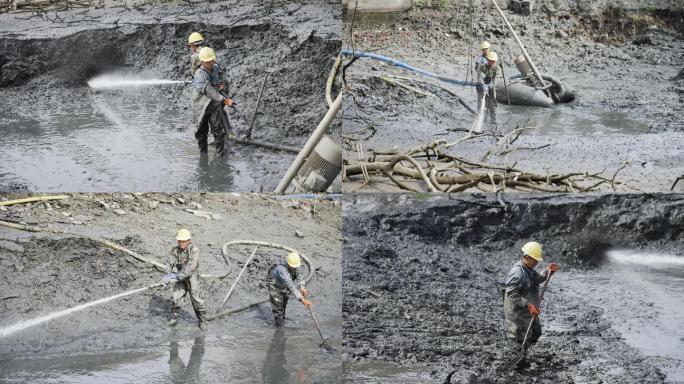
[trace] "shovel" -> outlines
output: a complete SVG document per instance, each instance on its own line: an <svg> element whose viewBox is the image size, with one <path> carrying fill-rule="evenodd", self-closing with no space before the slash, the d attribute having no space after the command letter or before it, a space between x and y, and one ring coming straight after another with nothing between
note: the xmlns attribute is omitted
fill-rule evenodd
<svg viewBox="0 0 684 384"><path fill-rule="evenodd" d="M322 333L319 323L314 313L311 308L311 306L307 306L307 308L313 320L317 330L321 338L322 342L319 346L327 350L332 350L332 348L329 343L330 339L331 338L325 338Z"/></svg>
<svg viewBox="0 0 684 384"><path fill-rule="evenodd" d="M507 365L507 369L511 369L515 368L518 364L522 362L526 355L527 349L526 343L532 327L534 321L537 316L532 316L532 317L527 328L520 353L513 358ZM549 275L546 279L540 293L539 299L538 306L540 306L542 302L544 294L552 275Z"/></svg>

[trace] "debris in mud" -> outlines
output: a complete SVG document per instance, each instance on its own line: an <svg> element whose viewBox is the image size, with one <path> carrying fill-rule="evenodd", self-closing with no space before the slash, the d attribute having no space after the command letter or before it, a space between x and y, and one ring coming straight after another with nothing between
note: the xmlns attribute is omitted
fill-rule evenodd
<svg viewBox="0 0 684 384"><path fill-rule="evenodd" d="M386 177L400 189L421 192L415 185L416 181L425 184L428 192L459 192L475 189L485 192L505 192L506 190L544 192L590 192L599 190L603 185L609 186L614 191L628 187L627 183L616 178L624 166L618 169L610 176L603 173L575 172L564 174L539 174L525 170L515 162L507 165L506 160L510 154L516 151L528 151L538 149L512 146L523 131L518 129L504 136L491 135L496 142L479 160L471 160L446 151L452 147L469 139L483 136L471 132L452 143L448 143L444 140L438 140L432 143L412 148L402 153L391 153L375 152L367 159L357 162L347 161L344 171L344 181L350 181L351 177L360 175L364 179L360 189L374 181L374 177ZM491 163L486 160L491 156L498 156L504 159L504 163Z"/></svg>

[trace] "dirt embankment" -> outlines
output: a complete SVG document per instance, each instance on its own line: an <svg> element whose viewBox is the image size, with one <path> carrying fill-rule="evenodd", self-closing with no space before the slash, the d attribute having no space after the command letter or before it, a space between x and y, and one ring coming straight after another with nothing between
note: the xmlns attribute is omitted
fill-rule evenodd
<svg viewBox="0 0 684 384"><path fill-rule="evenodd" d="M369 359L429 367L436 381L443 382L449 372L457 371L451 381L464 383L557 382L664 382L664 374L635 349L628 345L611 325L611 320L603 316L605 309L594 304L590 297L565 294L561 287L569 286L568 277L592 267L609 247L628 247L674 252L681 249L684 242L684 203L679 196L616 195L571 197L505 197L505 208L492 196L467 196L453 199L404 195L382 196L373 194L354 197L343 204L344 352L347 359L360 360ZM508 356L503 329L502 303L498 288L523 243L532 239L542 242L548 259L558 262L566 275L559 275L547 295L542 318L546 325L544 336L530 354L531 368L521 372L508 372L504 368Z"/></svg>
<svg viewBox="0 0 684 384"><path fill-rule="evenodd" d="M537 3L531 16L523 16L504 11L541 72L555 75L577 91L576 101L548 108L527 108L500 103L497 110L499 129L505 134L517 127L531 127L516 144L523 149L490 160L525 167L534 173L549 169L556 173L614 170L629 162L621 172L622 180L631 180L632 186L645 191L667 191L682 172L681 144L683 135L681 108L684 98L682 15L680 7L670 2L656 2L648 6L631 2L618 3L560 1ZM345 158L353 162L357 157L356 143L361 142L367 158L371 150L386 151L396 146L400 151L440 139L455 142L471 128L474 117L441 87L445 86L471 106L478 105L474 88L450 85L368 59L359 59L347 71L347 79L356 98L345 100L350 107L345 111L342 135L348 139ZM346 18L344 48L371 51L447 77L473 81L473 61L481 41L489 40L505 66L505 74L509 77L518 73L512 61L521 51L490 2L475 2L474 6L457 0L441 10L414 9L385 20L364 19L360 16L355 20L353 42L350 36L350 14ZM497 140L485 137L467 140L451 149L469 159L479 159ZM406 88L389 84L380 77L389 75L391 79L432 95L427 96ZM376 192L387 190L386 185L370 183L363 191ZM346 188L358 190L359 184L349 184Z"/></svg>
<svg viewBox="0 0 684 384"><path fill-rule="evenodd" d="M337 201L278 200L262 195L212 194L74 194L64 201L7 207L0 212L3 220L70 231L82 236L33 233L0 227L0 266L5 272L0 280L3 294L0 303L3 327L119 293L159 282L162 274L149 265L85 237L110 240L148 258L162 262L175 242L175 231L184 226L193 233L193 242L201 251L200 270L203 274L226 277L205 277L200 284L210 315L214 313L255 246L232 246L225 258L220 250L224 243L234 240L261 240L289 246L298 250L311 259L316 272L309 285L316 308L323 322L337 323L341 303L340 236L339 232L340 208ZM171 291L155 288L39 325L6 337L0 354L12 358L27 354L87 351L155 345L167 337L165 323L169 315ZM283 251L261 246L225 308L237 308L269 298L263 282L269 267L284 257ZM234 330L273 327L268 303L247 311L210 322L209 334L219 335ZM183 321L177 330L177 337L189 337L198 330L190 303L183 306ZM310 321L305 311L294 308L288 312L291 326L306 326ZM197 215L185 209L211 213ZM328 329L333 336L338 330Z"/></svg>

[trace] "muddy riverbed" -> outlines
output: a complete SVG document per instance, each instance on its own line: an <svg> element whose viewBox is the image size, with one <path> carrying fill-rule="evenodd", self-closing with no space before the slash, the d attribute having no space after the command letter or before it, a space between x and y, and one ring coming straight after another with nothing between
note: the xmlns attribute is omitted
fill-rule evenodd
<svg viewBox="0 0 684 384"><path fill-rule="evenodd" d="M340 202L327 200L278 200L260 195L208 194L81 194L57 202L8 207L0 213L3 220L53 228L112 241L151 259L162 261L175 242L175 231L186 226L193 234L193 242L201 251L201 273L219 277L204 277L201 283L210 316L218 311L220 303L253 249L250 245L229 247L227 258L222 257L221 246L230 240L261 240L289 246L300 251L311 260L315 273L308 285L323 332L332 339L333 352L319 348L320 338L307 311L295 301L289 304L284 332L276 334L269 303L262 303L243 311L211 321L207 332L200 332L190 304L187 300L182 308L182 320L174 329L166 326L170 313L170 290L157 287L64 316L8 334L9 327L42 316L113 295L159 282L162 274L148 265L120 252L79 236L33 233L0 227L0 263L7 272L0 282L2 293L0 327L3 338L0 353L0 370L4 379L19 382L91 382L93 378L115 382L242 382L334 382L340 375L341 321ZM269 299L263 280L270 266L285 256L283 251L261 247L226 305L226 309L237 309ZM197 216L186 208L210 213L210 218Z"/></svg>
<svg viewBox="0 0 684 384"><path fill-rule="evenodd" d="M547 108L510 106L500 103L497 112L499 134L505 134L518 127L530 127L515 144L518 148L514 153L491 157L491 162L512 165L540 173L599 172L606 169L609 176L627 162L619 177L630 184L622 190L666 191L670 189L676 177L684 173L682 109L684 90L684 44L681 11L674 3L663 1L647 6L625 1L618 5L595 3L561 2L545 4L528 17L504 11L541 72L552 74L577 91L576 101ZM344 114L342 134L348 139L344 158L353 163L358 161L357 143L361 142L364 158L369 158L373 150L385 151L394 147L400 151L442 139L451 143L464 136L475 118L440 86L445 86L475 109L477 105L475 88L446 84L378 61L362 58L347 69L347 79L356 97L347 99L349 107ZM502 60L507 77L518 74L512 59L519 54L519 48L491 4L470 6L465 2L452 2L445 10L416 9L390 17L359 17L355 19L353 46L350 38L351 14L346 16L344 48L371 51L434 73L461 80L473 80L473 58L482 39L490 41ZM493 146L497 139L490 137L475 137L451 148L450 152L476 161ZM378 177L360 189L365 192L397 190L395 184ZM386 82L379 77L390 75L390 79L431 94L426 96ZM359 190L364 180L354 176L344 190ZM489 125L484 132L491 133L494 129Z"/></svg>
<svg viewBox="0 0 684 384"><path fill-rule="evenodd" d="M260 89L268 74L252 134L252 138L299 149L327 111L324 94L326 79L341 45L341 8L336 2L226 2L217 3L140 5L133 8L117 7L50 13L43 17L27 12L0 15L0 126L5 134L0 150L3 154L0 169L1 190L80 191L263 191L273 190L294 157L294 153L274 151L258 147L233 144L227 157L216 159L212 148L207 159L200 157L194 134L191 107L192 88L187 82L191 80L187 36L194 31L201 31L216 50L230 83L229 92L237 102L239 111L231 111L231 123L234 133L241 138L251 125ZM129 79L175 80L182 83L117 88L104 90L90 88L86 82L101 75L114 75ZM340 130L339 123L333 125L330 133L335 136Z"/></svg>
<svg viewBox="0 0 684 384"><path fill-rule="evenodd" d="M684 201L677 195L616 195L572 197L508 196L503 200L505 207L493 196L440 197L366 194L346 197L343 207L343 292L345 378L371 382L444 382L452 372L451 383L568 382L584 383L609 382L665 383L682 381L684 352L679 326L681 315L676 302L684 285L683 225ZM524 242L534 239L543 243L547 262L557 261L562 271L553 277L545 298L542 315L544 334L528 355L531 366L522 372L506 371L507 349L503 331L503 308L498 288Z"/></svg>

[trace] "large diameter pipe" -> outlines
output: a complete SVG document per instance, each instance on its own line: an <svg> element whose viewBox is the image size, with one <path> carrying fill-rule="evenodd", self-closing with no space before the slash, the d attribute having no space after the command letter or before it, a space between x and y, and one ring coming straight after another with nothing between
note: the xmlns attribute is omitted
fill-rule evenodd
<svg viewBox="0 0 684 384"><path fill-rule="evenodd" d="M497 11L511 32L515 40L521 49L523 55L530 66L534 74L538 81L538 85L542 86L545 84L543 78L530 57L526 49L513 28L509 22L501 9L495 0L492 1ZM547 88L543 91L549 96L551 96Z"/></svg>
<svg viewBox="0 0 684 384"><path fill-rule="evenodd" d="M302 149L299 153L274 191L275 194L283 194L286 190L304 163L305 159L310 155L314 148L322 138L335 117L341 108L342 100L342 92L340 92L331 107L326 114L309 138Z"/></svg>

